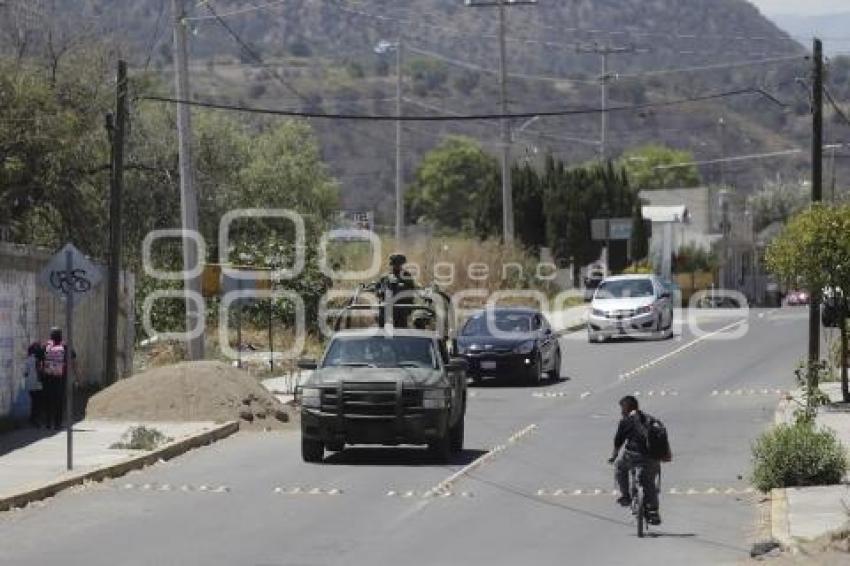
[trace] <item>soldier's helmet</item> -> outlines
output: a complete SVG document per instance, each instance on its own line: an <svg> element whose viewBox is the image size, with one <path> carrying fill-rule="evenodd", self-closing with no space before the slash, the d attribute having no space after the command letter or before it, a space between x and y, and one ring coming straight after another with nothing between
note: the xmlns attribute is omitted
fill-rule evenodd
<svg viewBox="0 0 850 566"><path fill-rule="evenodd" d="M403 266L407 262L407 258L402 254L398 253L394 253L389 256L388 260L390 266Z"/></svg>

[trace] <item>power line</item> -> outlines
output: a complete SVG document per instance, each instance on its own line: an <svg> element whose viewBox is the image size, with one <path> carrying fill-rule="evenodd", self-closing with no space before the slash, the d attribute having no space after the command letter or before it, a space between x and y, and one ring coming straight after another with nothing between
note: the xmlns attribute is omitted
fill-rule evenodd
<svg viewBox="0 0 850 566"><path fill-rule="evenodd" d="M711 70L719 70L752 66L791 61L797 60L802 61L808 60L809 56L798 55L790 56L767 58L762 59L723 63L670 69L663 69L646 71L638 73L626 74L614 74L614 78L619 79L636 79L646 77L671 74L697 72Z"/></svg>
<svg viewBox="0 0 850 566"><path fill-rule="evenodd" d="M229 25L216 11L214 7L208 0L204 0L203 4L211 14L211 17L215 19L253 60L259 64L263 64L263 60L261 56L236 33ZM307 97L296 89L281 77L274 69L270 69L271 74L279 81L281 85L303 101L307 101Z"/></svg>
<svg viewBox="0 0 850 566"><path fill-rule="evenodd" d="M148 69L151 61L153 52L160 39L161 25L165 11L166 0L161 0L158 14L154 32L151 36L150 43L145 61L144 69Z"/></svg>
<svg viewBox="0 0 850 566"><path fill-rule="evenodd" d="M836 113L845 123L845 124L850 125L850 119L844 111L840 107L832 95L828 88L824 88L824 93L831 106L832 106Z"/></svg>
<svg viewBox="0 0 850 566"><path fill-rule="evenodd" d="M594 115L604 111L598 108L581 108L575 109L510 113L488 113L453 116L419 116L373 115L313 112L260 108L210 102L186 100L156 96L138 96L137 100L176 104L182 104L213 109L292 117L360 121L385 122L398 120L410 122L435 122L525 119L536 117L572 116L581 115ZM631 111L653 108L676 106L694 102L722 99L737 96L758 94L775 103L781 104L770 94L759 88L746 88L668 101L625 106L617 106L606 109L607 113Z"/></svg>
<svg viewBox="0 0 850 566"><path fill-rule="evenodd" d="M707 165L743 161L779 157L803 153L803 149L790 149L781 151L728 157L719 159L700 161L685 162L666 165L661 165L653 167L654 170L666 170L686 167Z"/></svg>
<svg viewBox="0 0 850 566"><path fill-rule="evenodd" d="M444 62L458 67L487 74L498 75L500 71L493 69L489 69L473 63L446 56L432 51L416 47L408 47L409 50ZM506 76L511 79L518 79L522 80L560 83L567 82L592 85L597 85L599 82L565 77L534 75L509 72Z"/></svg>
<svg viewBox="0 0 850 566"><path fill-rule="evenodd" d="M213 15L207 16L198 16L185 18L186 21L200 21L231 17L232 16L245 14L277 6L290 2L292 0L277 0L279 1L270 2L265 4L252 6L251 7L239 9L228 12L222 13L217 16ZM207 5L209 0L202 0L198 3L202 5Z"/></svg>
<svg viewBox="0 0 850 566"><path fill-rule="evenodd" d="M633 30L603 30L590 28L550 26L537 23L535 27L556 31L560 34L567 33L594 35L658 37L662 37L666 39L689 40L743 41L760 42L771 40L788 40L787 36L778 35L774 36L718 35L705 35ZM405 18L380 15L335 4L337 9L351 14L382 21L389 21L431 28L453 33L463 36L468 36L470 31L441 24L437 24ZM567 43L507 36L506 40L513 43L522 43L574 49L578 43ZM478 38L495 39L499 36L492 34L476 34ZM417 19L432 13L416 11ZM353 2L352 4L362 6L362 3Z"/></svg>
<svg viewBox="0 0 850 566"><path fill-rule="evenodd" d="M591 35L606 35L672 38L678 40L725 40L759 42L788 39L783 35L764 35L750 36L742 34L732 34L728 35L716 34L695 34L645 31L637 29L616 30L591 28L551 26L542 24L535 24L538 29L547 29L563 33L581 33ZM449 26L404 18L381 15L344 6L338 3L327 0L339 10L349 13L378 20L409 24L468 35L469 31ZM241 15L279 6L287 3L292 0L278 0L259 5L239 9L219 14L223 18ZM565 47L572 47L573 44L523 38L509 36L507 41ZM186 21L201 21L217 19L213 16L186 17ZM826 39L838 41L850 40L850 37L827 37ZM423 12L419 11L415 14L419 17L425 15L436 15L430 12ZM362 2L350 2L350 6L363 6ZM480 35L477 37L497 38L497 35ZM200 0L200 4L206 5L209 0ZM799 35L792 35L789 37L798 38L804 37Z"/></svg>
<svg viewBox="0 0 850 566"><path fill-rule="evenodd" d="M255 62L260 65L264 65L263 58L241 38L237 32L219 15L209 0L203 0L203 4L207 8L211 15ZM309 102L309 98L289 83L273 68L265 68L282 86L293 94L304 103ZM384 143L385 139L370 132L361 131L357 133L379 143ZM344 124L342 125L352 131L353 124Z"/></svg>

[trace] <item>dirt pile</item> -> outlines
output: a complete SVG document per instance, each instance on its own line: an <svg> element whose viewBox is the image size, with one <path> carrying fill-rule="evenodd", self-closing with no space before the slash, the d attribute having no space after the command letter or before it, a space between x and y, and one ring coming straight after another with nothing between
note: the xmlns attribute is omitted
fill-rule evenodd
<svg viewBox="0 0 850 566"><path fill-rule="evenodd" d="M187 362L151 369L120 381L100 392L90 399L86 411L86 417L93 419L147 421L209 421L220 422L239 420L241 426L249 428L282 428L289 418L286 408L249 374L222 362Z"/></svg>

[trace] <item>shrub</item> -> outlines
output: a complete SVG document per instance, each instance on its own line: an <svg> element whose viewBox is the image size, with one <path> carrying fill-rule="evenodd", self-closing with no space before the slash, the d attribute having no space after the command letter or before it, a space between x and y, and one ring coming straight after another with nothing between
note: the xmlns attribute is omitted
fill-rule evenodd
<svg viewBox="0 0 850 566"><path fill-rule="evenodd" d="M842 445L830 430L817 430L814 425L805 421L799 421L791 425L784 424L762 434L756 441L752 449L754 462L753 483L763 493L775 488L837 484L841 481L848 468L847 456Z"/></svg>
<svg viewBox="0 0 850 566"><path fill-rule="evenodd" d="M173 440L166 436L159 430L142 426L130 427L122 436L121 441L111 445L110 448L115 449L145 450L150 451L155 449L161 445Z"/></svg>

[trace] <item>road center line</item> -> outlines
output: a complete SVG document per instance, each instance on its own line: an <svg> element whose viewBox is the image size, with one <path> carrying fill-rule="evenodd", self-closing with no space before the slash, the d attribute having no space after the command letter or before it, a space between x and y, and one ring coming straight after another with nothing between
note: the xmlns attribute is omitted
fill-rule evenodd
<svg viewBox="0 0 850 566"><path fill-rule="evenodd" d="M511 435L504 444L497 445L486 453L440 482L426 492L423 497L427 498L448 491L453 484L474 470L480 467L500 453L503 452L529 434L538 428L536 424L532 424Z"/></svg>
<svg viewBox="0 0 850 566"><path fill-rule="evenodd" d="M732 329L746 322L746 318L734 322L720 329L696 338L674 350L663 355L619 376L619 380L625 380L635 376L637 374L679 354L712 337Z"/></svg>

